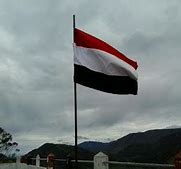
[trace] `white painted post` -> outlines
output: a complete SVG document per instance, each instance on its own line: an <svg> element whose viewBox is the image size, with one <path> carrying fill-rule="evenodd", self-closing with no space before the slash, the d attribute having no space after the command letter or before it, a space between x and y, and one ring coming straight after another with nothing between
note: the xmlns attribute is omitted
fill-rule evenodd
<svg viewBox="0 0 181 169"><path fill-rule="evenodd" d="M18 155L16 158L16 163L20 163L21 159L20 155L19 157Z"/></svg>
<svg viewBox="0 0 181 169"><path fill-rule="evenodd" d="M105 154L101 152L100 152L94 156L94 169L109 169L108 158L109 157Z"/></svg>
<svg viewBox="0 0 181 169"><path fill-rule="evenodd" d="M36 166L39 167L40 167L40 156L38 154L36 157Z"/></svg>
<svg viewBox="0 0 181 169"><path fill-rule="evenodd" d="M21 156L17 156L16 159L16 163L14 167L12 168L19 169L21 164L20 165L21 161Z"/></svg>

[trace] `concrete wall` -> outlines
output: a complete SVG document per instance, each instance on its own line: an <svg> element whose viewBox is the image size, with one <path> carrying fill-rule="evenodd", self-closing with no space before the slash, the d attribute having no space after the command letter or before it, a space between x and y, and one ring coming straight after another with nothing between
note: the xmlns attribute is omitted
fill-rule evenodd
<svg viewBox="0 0 181 169"><path fill-rule="evenodd" d="M0 169L47 169L43 167L38 167L34 166L21 163L3 163L5 164L0 164Z"/></svg>

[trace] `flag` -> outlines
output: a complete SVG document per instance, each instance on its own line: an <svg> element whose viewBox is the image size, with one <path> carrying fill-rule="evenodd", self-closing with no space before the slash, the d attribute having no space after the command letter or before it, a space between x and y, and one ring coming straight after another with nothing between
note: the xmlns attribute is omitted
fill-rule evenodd
<svg viewBox="0 0 181 169"><path fill-rule="evenodd" d="M73 46L74 50L74 82L75 82L84 86L99 90L105 92L116 94L132 94L136 95L138 88L137 79L138 79L136 70L138 66L137 62L130 59L120 52L105 42L95 37L76 28L74 30L74 42Z"/></svg>

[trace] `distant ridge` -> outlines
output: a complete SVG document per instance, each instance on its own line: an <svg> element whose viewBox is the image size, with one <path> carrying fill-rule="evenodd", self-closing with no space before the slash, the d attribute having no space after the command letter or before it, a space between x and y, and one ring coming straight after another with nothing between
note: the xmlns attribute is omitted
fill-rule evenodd
<svg viewBox="0 0 181 169"><path fill-rule="evenodd" d="M61 158L65 159L69 153L73 158L74 154L74 146L62 144L44 143L46 144L44 144L38 148L31 151L24 156L27 156L36 157L37 153L38 155L39 153L40 157L45 158L49 155L48 154L52 153L54 154L56 158ZM84 149L79 148L78 151L80 160L81 159L89 159L93 157L93 153L90 152Z"/></svg>
<svg viewBox="0 0 181 169"><path fill-rule="evenodd" d="M133 133L127 135L117 140L108 143L94 142L84 142L78 145L82 148L95 153L102 151L108 154L110 154L113 159L120 161L126 161L145 162L164 163L168 163L172 162L174 154L175 155L180 149L181 151L181 128L176 128L178 129L159 129L151 130L143 132Z"/></svg>
<svg viewBox="0 0 181 169"><path fill-rule="evenodd" d="M159 129L146 131L144 132L132 133L114 141L107 143L88 141L79 144L79 159L93 159L93 155L100 151L104 152L109 155L110 160L137 162L160 163L173 163L174 155L181 150L181 128L176 129ZM49 152L53 152L56 156L61 158L65 158L68 153L71 153L73 157L74 147L72 146L57 144L46 143L38 148L28 153L28 155L35 156L39 153L41 157L46 157Z"/></svg>
<svg viewBox="0 0 181 169"><path fill-rule="evenodd" d="M79 147L87 150L94 153L97 153L101 151L106 152L106 151L108 148L110 143L105 143L93 141L88 141L84 142L78 145Z"/></svg>
<svg viewBox="0 0 181 169"><path fill-rule="evenodd" d="M166 129L177 129L181 128L181 126L176 125L172 125L165 128Z"/></svg>

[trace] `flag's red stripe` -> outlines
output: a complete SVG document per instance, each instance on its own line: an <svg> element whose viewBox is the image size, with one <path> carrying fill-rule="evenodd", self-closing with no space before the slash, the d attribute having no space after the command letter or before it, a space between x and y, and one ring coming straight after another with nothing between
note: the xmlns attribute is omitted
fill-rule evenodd
<svg viewBox="0 0 181 169"><path fill-rule="evenodd" d="M130 65L135 69L137 69L138 65L136 64L138 63L128 58L123 54L121 53L117 50L105 42L95 37L80 30L76 28L74 34L74 41L78 47L79 46L88 48L92 48L101 50L111 54L119 58L124 61Z"/></svg>

